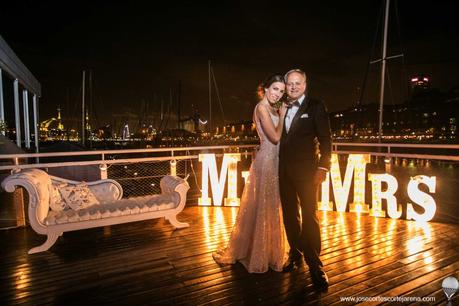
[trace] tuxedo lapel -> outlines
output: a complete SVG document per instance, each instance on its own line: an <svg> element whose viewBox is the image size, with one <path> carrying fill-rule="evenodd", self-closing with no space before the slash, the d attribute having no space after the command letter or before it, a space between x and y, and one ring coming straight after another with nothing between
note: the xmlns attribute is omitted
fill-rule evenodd
<svg viewBox="0 0 459 306"><path fill-rule="evenodd" d="M289 134L290 134L295 126L296 123L304 112L304 111L307 107L308 103L308 101L307 97L306 97L296 113L290 125Z"/></svg>
<svg viewBox="0 0 459 306"><path fill-rule="evenodd" d="M286 130L286 121L284 116L284 118L282 125L283 123L282 129L282 133L283 135L287 135L288 134ZM291 109L287 109L285 116L286 116L287 116L287 115L290 110Z"/></svg>

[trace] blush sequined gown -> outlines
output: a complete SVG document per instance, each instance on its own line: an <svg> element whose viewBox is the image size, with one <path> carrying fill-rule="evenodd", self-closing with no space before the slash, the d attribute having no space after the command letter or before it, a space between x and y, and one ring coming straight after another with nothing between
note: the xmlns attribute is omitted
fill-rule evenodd
<svg viewBox="0 0 459 306"><path fill-rule="evenodd" d="M262 126L256 115L257 105L254 111L254 120L260 140L260 147L250 168L249 175L244 188L237 217L229 240L226 246L220 248L212 254L216 262L220 264L233 264L239 262L244 265L249 273L265 273L270 268L276 271L281 271L288 252L288 246L283 223L278 180L278 146L270 142L263 131ZM276 127L279 122L279 117L271 114L271 119Z"/></svg>

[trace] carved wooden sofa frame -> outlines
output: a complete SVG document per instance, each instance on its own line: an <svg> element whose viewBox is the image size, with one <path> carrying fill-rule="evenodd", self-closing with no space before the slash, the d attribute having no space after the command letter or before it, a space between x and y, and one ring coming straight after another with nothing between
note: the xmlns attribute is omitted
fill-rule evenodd
<svg viewBox="0 0 459 306"><path fill-rule="evenodd" d="M187 193L189 186L186 180L175 176L165 176L160 180L161 194L144 197L122 199L123 191L119 183L110 179L105 179L87 183L88 187L100 202L100 204L76 211L68 210L57 212L50 210L50 195L51 185L65 184L69 186L81 184L81 182L73 181L49 175L45 171L37 169L30 169L9 175L1 184L6 191L13 192L18 185L24 188L29 194L28 215L30 224L34 231L42 235L47 235L47 240L41 245L30 249L28 253L32 254L48 250L64 232L93 228L164 217L176 228L189 227L188 223L179 222L176 217L185 207Z"/></svg>

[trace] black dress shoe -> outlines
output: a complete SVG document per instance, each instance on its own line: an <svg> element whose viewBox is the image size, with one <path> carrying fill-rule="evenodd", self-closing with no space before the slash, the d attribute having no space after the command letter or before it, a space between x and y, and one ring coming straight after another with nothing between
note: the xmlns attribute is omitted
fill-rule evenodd
<svg viewBox="0 0 459 306"><path fill-rule="evenodd" d="M311 269L310 267L310 272L313 284L314 284L316 288L321 289L327 289L329 284L327 275L326 274L322 267L319 267Z"/></svg>
<svg viewBox="0 0 459 306"><path fill-rule="evenodd" d="M283 272L287 272L292 271L297 269L301 266L302 262L302 254L298 252L290 252L289 256L287 260L284 264L283 267Z"/></svg>

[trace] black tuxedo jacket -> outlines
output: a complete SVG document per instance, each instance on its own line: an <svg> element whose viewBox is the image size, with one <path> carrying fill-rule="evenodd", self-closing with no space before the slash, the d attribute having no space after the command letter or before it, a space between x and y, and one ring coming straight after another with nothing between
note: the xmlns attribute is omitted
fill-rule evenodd
<svg viewBox="0 0 459 306"><path fill-rule="evenodd" d="M305 178L319 167L330 169L331 149L332 147L330 125L328 114L325 106L322 101L310 98L306 96L291 123L288 133L285 128L285 120L279 148L279 163L280 171L285 171L297 178Z"/></svg>

